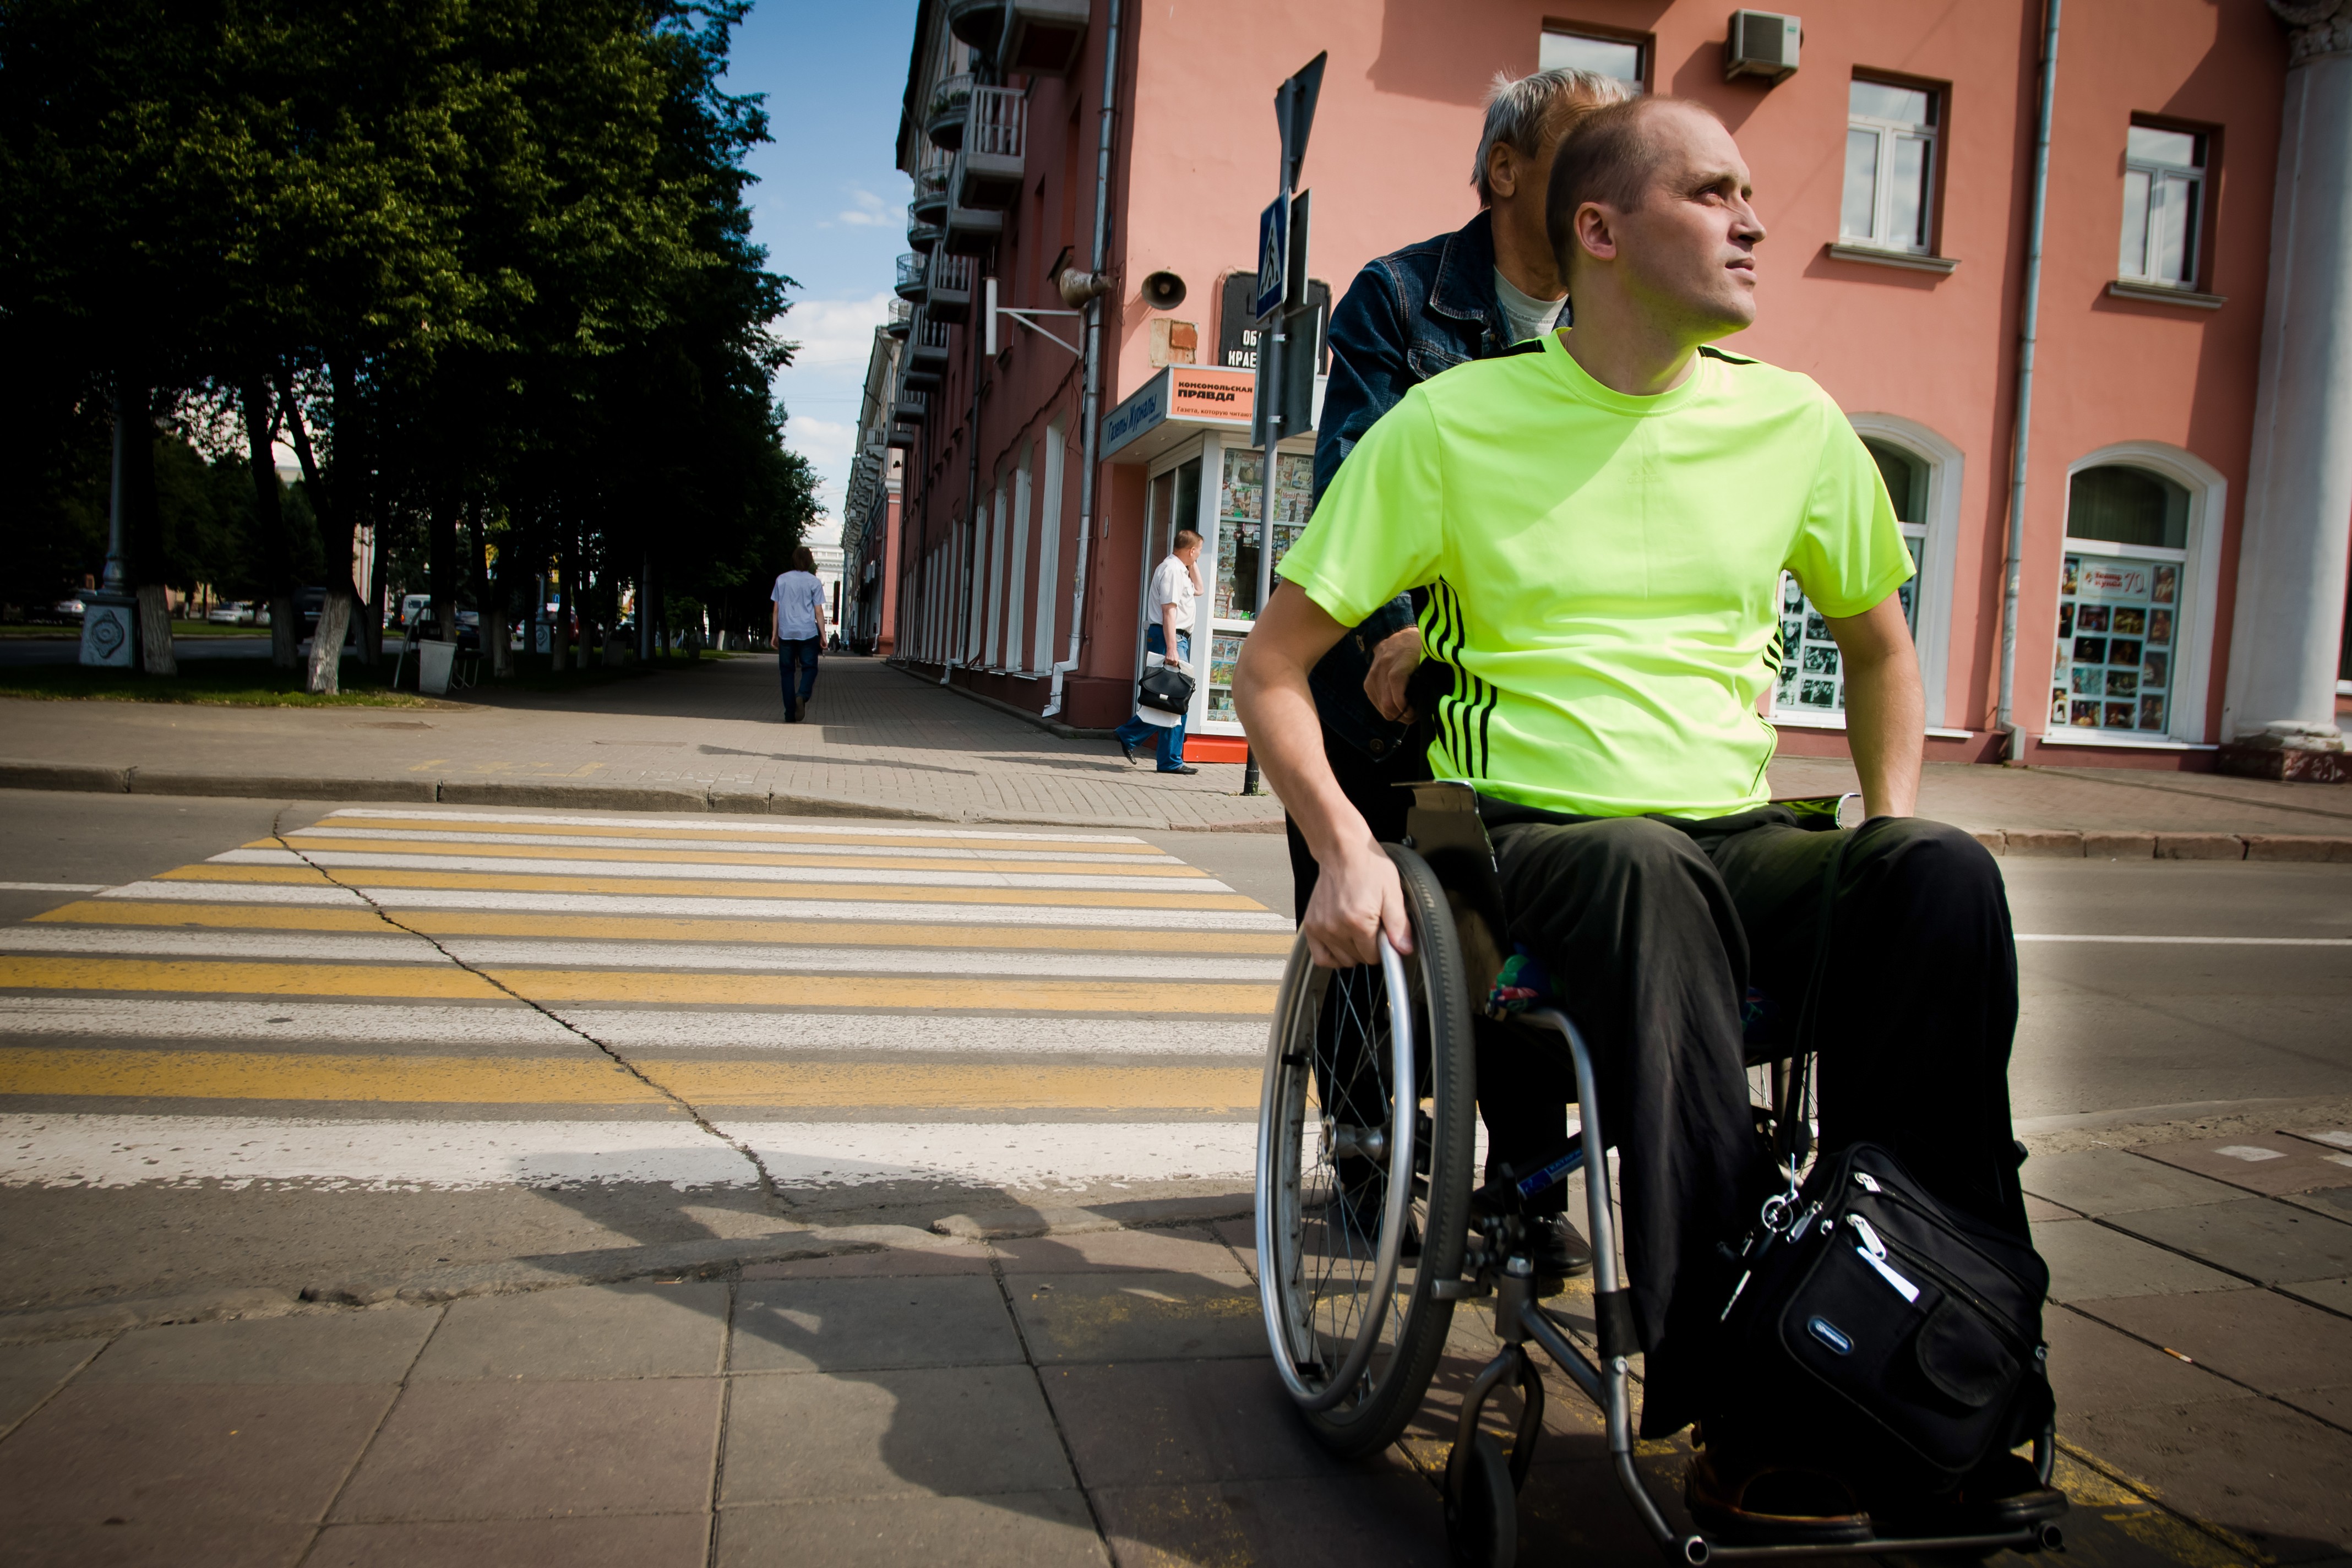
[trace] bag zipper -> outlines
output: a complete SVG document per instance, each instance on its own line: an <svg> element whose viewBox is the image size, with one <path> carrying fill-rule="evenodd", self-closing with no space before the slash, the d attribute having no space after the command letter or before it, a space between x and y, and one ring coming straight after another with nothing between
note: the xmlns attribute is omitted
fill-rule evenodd
<svg viewBox="0 0 2352 1568"><path fill-rule="evenodd" d="M2024 1296L2039 1298L2039 1294L2009 1268L1977 1246L1948 1216L1931 1211L1901 1188L1880 1183L1857 1168L1853 1173L1857 1184L1874 1194L1889 1200L1950 1235L1990 1268L2002 1275Z"/></svg>

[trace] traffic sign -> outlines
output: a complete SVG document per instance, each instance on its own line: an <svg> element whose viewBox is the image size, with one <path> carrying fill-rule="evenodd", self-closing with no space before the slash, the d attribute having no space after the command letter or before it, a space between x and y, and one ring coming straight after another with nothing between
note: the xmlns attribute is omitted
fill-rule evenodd
<svg viewBox="0 0 2352 1568"><path fill-rule="evenodd" d="M1286 191L1296 188L1319 95L1319 89L1328 51L1319 53L1299 71L1283 82L1277 91L1276 103L1282 146L1282 183Z"/></svg>
<svg viewBox="0 0 2352 1568"><path fill-rule="evenodd" d="M1276 198L1261 214L1255 314L1262 318L1283 303L1286 289L1289 254L1288 220L1289 199L1286 192Z"/></svg>

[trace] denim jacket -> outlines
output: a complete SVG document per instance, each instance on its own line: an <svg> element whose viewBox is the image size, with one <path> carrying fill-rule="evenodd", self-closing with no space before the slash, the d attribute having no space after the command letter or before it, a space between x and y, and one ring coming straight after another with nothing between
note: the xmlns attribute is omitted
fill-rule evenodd
<svg viewBox="0 0 2352 1568"><path fill-rule="evenodd" d="M1511 334L1494 286L1496 261L1489 214L1481 212L1462 228L1374 259L1364 267L1333 311L1328 330L1330 366L1314 456L1314 495L1318 500L1358 440L1415 384L1465 361L1491 356L1510 346ZM1404 737L1406 727L1381 717L1362 690L1374 646L1415 621L1412 595L1401 595L1340 639L1310 672L1310 685L1325 730L1374 758L1383 757Z"/></svg>

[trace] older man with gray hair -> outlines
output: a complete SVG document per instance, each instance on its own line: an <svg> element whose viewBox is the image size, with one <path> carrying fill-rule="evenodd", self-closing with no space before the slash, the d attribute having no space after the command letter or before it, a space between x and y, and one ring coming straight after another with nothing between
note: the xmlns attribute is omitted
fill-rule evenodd
<svg viewBox="0 0 2352 1568"><path fill-rule="evenodd" d="M1565 68L1494 79L1470 177L1482 208L1464 227L1376 258L1361 270L1333 313L1329 327L1330 372L1316 447L1314 485L1318 500L1360 438L1415 385L1458 363L1492 356L1562 324L1568 292L1546 226L1546 201L1554 155L1567 132L1593 110L1632 96L1626 84L1593 72ZM1412 595L1401 595L1347 633L1317 664L1310 676L1328 760L1339 786L1382 841L1402 837L1407 794L1391 786L1429 778L1427 731L1407 686L1423 656ZM1538 1263L1548 1279L1558 1279L1590 1268L1590 1251L1562 1215L1552 1215L1552 1235ZM1297 910L1302 918L1318 877L1317 863L1296 823L1286 817ZM1564 1201L1558 1188L1545 1202Z"/></svg>

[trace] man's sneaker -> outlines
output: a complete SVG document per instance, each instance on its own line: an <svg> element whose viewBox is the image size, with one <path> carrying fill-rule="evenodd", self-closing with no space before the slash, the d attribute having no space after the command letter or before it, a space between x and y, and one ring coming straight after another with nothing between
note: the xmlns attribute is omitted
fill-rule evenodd
<svg viewBox="0 0 2352 1568"><path fill-rule="evenodd" d="M1530 1219L1528 1242L1540 1295L1557 1294L1567 1279L1591 1274L1594 1263L1591 1246L1564 1215Z"/></svg>
<svg viewBox="0 0 2352 1568"><path fill-rule="evenodd" d="M1196 774L1199 771L1198 767L1188 763L1181 763L1176 766L1160 768L1157 771L1164 774Z"/></svg>

